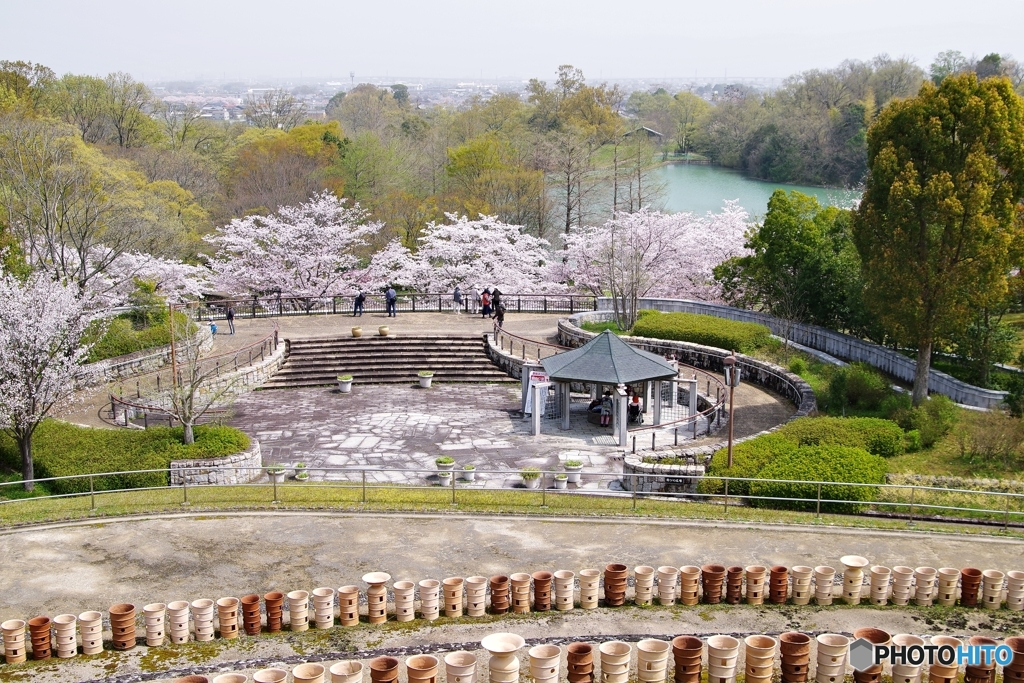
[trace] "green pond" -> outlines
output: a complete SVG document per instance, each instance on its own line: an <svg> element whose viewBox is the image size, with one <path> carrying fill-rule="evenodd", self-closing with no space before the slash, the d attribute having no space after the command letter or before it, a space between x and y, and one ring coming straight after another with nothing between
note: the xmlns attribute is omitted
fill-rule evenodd
<svg viewBox="0 0 1024 683"><path fill-rule="evenodd" d="M795 190L817 197L822 204L847 207L860 198L860 191L773 183L747 178L735 171L713 166L675 163L658 167L654 172L657 180L665 184L665 210L669 212L680 212L684 211L700 213L720 211L725 200L739 200L740 205L755 219L761 218L766 211L768 199L776 189Z"/></svg>

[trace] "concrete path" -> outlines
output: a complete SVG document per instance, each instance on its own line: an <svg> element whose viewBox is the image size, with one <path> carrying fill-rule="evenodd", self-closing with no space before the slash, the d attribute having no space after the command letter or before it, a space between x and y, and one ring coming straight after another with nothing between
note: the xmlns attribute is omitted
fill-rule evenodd
<svg viewBox="0 0 1024 683"><path fill-rule="evenodd" d="M612 561L635 565L736 564L830 565L838 568L841 555L860 554L881 565L1024 569L1024 541L1009 539L842 529L746 525L711 522L541 519L504 516L335 514L310 512L187 516L61 525L0 533L0 585L4 585L0 619L100 609L124 600L137 604L302 588L358 583L364 572L384 570L397 579L438 578L528 571L601 567Z"/></svg>

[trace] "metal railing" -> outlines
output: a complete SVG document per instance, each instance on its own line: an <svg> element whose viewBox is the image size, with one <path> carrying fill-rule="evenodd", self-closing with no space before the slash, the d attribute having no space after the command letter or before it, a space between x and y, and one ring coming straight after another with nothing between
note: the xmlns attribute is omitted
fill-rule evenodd
<svg viewBox="0 0 1024 683"><path fill-rule="evenodd" d="M197 319L225 319L228 307L233 307L237 318L263 318L306 315L353 314L355 295L331 295L320 297L280 296L273 295L250 298L208 301L188 309ZM568 294L501 294L500 301L509 313L574 313L597 310L597 297L590 295ZM452 312L454 303L452 292L444 293L399 293L395 307L398 313L427 312ZM386 313L386 302L383 294L367 294L363 307L364 312ZM463 294L462 310L467 313L480 312L475 310L471 291Z"/></svg>
<svg viewBox="0 0 1024 683"><path fill-rule="evenodd" d="M124 423L125 416L132 415L131 419L140 420L147 428L151 419L157 424L173 425L174 419L158 400L169 392L175 380L180 384L184 378L180 362L176 370L177 378L172 377L172 368L168 366L122 379L113 384L109 395L114 423ZM202 375L209 375L209 380L214 382L222 375L249 367L264 361L277 350L279 342L277 329L263 338L238 349L201 358L197 365L197 372Z"/></svg>
<svg viewBox="0 0 1024 683"><path fill-rule="evenodd" d="M983 523L1001 526L1024 526L1024 494L895 484L873 484L634 473L582 472L580 484L560 488L564 472L548 470L534 472L536 479L524 479L523 472L489 469L472 469L473 483L459 479L469 473L460 469L442 479L438 470L413 468L394 469L367 467L308 467L309 482L296 480L289 467L277 466L259 467L225 466L110 472L38 479L34 482L50 492L46 495L21 498L8 495L24 482L0 482L0 522L10 521L16 506L65 499L89 499L89 511L101 508L104 495L180 492L172 499L152 499L149 504L187 503L201 491L203 502L261 506L285 501L287 492L312 491L322 494L312 504L393 502L403 492L427 491L442 492L442 501L458 504L461 498L473 505L475 495L487 495L487 505L529 507L539 506L572 508L600 507L607 512L630 512L647 502L659 504L676 503L684 517L687 505L702 503L720 508L727 518L731 509L750 506L852 516L887 514L912 522L928 520ZM188 472L205 474L217 469L237 473L249 472L256 481L242 484L197 484L188 482ZM804 487L804 496L774 496L735 493L740 482L759 485L779 484ZM645 484L657 482L663 485L689 487L687 491L642 491ZM161 485L122 486L123 482L147 476L161 479ZM721 482L721 490L709 491L699 482ZM394 483L396 472L405 473L405 484ZM248 500L238 494L246 491L261 492ZM626 490L612 490L613 482L626 483ZM182 481L174 486L168 485L173 472ZM146 498L132 504L145 509ZM524 493L535 494L536 499L522 499ZM839 490L851 495L832 495ZM706 508L695 512L706 516ZM282 474L270 476L278 468ZM299 495L292 502L301 503Z"/></svg>
<svg viewBox="0 0 1024 683"><path fill-rule="evenodd" d="M494 344L502 351L512 356L524 360L537 361L571 349L572 348L531 339L509 332L494 325ZM533 354L529 353L530 349L536 350Z"/></svg>

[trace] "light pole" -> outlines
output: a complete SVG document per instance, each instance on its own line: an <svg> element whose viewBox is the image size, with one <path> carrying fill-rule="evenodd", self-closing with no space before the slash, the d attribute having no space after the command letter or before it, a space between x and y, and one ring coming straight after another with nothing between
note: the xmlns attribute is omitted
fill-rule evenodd
<svg viewBox="0 0 1024 683"><path fill-rule="evenodd" d="M729 419L728 452L727 469L731 469L733 462L733 440L734 418L734 389L740 384L741 368L737 365L737 361L734 350L730 355L723 360L725 382L729 389Z"/></svg>

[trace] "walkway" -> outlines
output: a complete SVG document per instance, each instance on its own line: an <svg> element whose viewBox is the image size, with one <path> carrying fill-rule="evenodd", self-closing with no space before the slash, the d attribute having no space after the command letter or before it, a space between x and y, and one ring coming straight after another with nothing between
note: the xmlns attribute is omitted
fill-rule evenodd
<svg viewBox="0 0 1024 683"><path fill-rule="evenodd" d="M0 533L0 585L5 586L0 619L100 609L123 600L139 604L270 591L356 583L366 571L385 570L396 579L502 574L543 569L602 567L612 561L635 565L735 564L830 565L838 568L841 555L860 554L881 565L1023 569L1023 541L988 537L787 526L736 525L722 522L536 519L501 516L309 513L246 513L78 523Z"/></svg>

